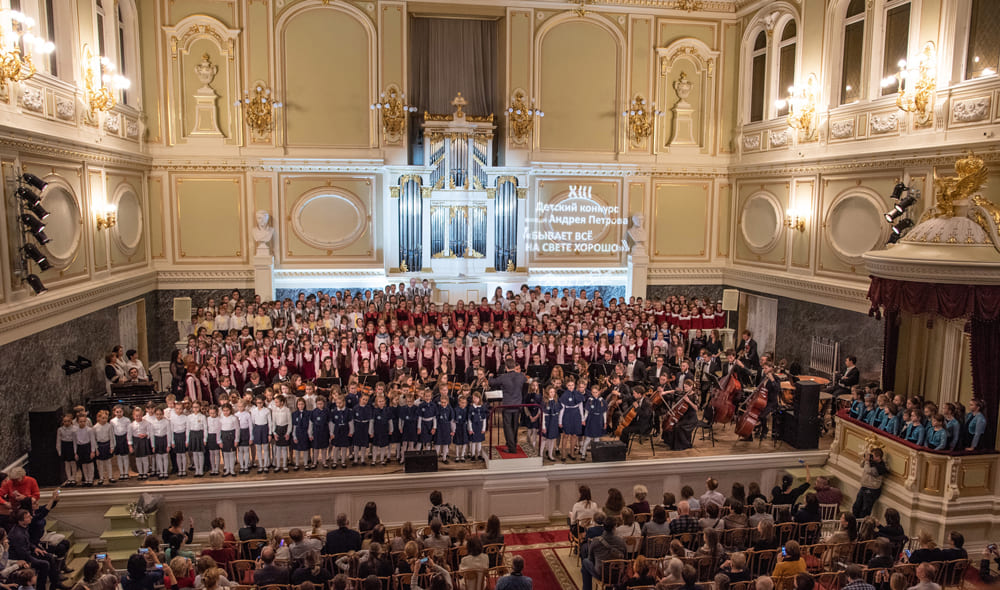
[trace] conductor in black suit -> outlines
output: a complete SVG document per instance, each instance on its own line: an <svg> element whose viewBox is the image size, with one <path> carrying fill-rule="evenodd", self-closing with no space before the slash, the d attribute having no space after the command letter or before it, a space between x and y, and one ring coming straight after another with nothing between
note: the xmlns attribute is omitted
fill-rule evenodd
<svg viewBox="0 0 1000 590"><path fill-rule="evenodd" d="M500 389L503 394L502 405L507 406L522 404L522 395L526 382L526 377L522 374L518 365L513 359L507 359L505 363L506 372L496 377L489 379L489 387ZM503 427L508 453L516 453L519 421L520 408L503 409Z"/></svg>

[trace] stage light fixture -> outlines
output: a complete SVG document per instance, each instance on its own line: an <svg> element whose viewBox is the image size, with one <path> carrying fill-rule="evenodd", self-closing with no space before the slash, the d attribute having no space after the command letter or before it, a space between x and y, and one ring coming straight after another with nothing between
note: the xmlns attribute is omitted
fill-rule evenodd
<svg viewBox="0 0 1000 590"><path fill-rule="evenodd" d="M20 218L25 227L26 230L29 231L38 242L43 245L49 242L50 238L44 233L45 224L32 215L26 213L22 213Z"/></svg>
<svg viewBox="0 0 1000 590"><path fill-rule="evenodd" d="M32 204L27 207L39 220L43 220L51 214L39 203Z"/></svg>
<svg viewBox="0 0 1000 590"><path fill-rule="evenodd" d="M33 290L36 295L44 293L48 290L44 285L38 276L34 274L28 274L25 280Z"/></svg>
<svg viewBox="0 0 1000 590"><path fill-rule="evenodd" d="M27 242L23 247L24 253L38 265L41 271L45 271L51 268L51 264L47 261L47 257L33 244Z"/></svg>
<svg viewBox="0 0 1000 590"><path fill-rule="evenodd" d="M93 365L92 361L86 358L79 354L75 362L80 368L81 370L89 368Z"/></svg>
<svg viewBox="0 0 1000 590"><path fill-rule="evenodd" d="M36 189L40 191L44 190L48 183L35 175L30 173L24 173L21 177L22 181L28 184Z"/></svg>
<svg viewBox="0 0 1000 590"><path fill-rule="evenodd" d="M900 199L899 200L894 207L895 209L900 211L904 211L915 203L918 199L911 194L908 194L907 196Z"/></svg>
<svg viewBox="0 0 1000 590"><path fill-rule="evenodd" d="M912 227L914 224L912 220L908 218L902 219L893 226L892 229L893 234L900 236L908 229Z"/></svg>
<svg viewBox="0 0 1000 590"><path fill-rule="evenodd" d="M889 239L887 240L887 244L893 244L897 243L901 236L900 235L895 233L891 233Z"/></svg>
<svg viewBox="0 0 1000 590"><path fill-rule="evenodd" d="M891 195L891 199L899 199L903 192L908 190L907 186L904 183L900 182L895 185L895 186Z"/></svg>
<svg viewBox="0 0 1000 590"><path fill-rule="evenodd" d="M81 371L80 367L75 363L67 359L61 366L61 367L67 377L68 376Z"/></svg>
<svg viewBox="0 0 1000 590"><path fill-rule="evenodd" d="M891 223L897 218L901 216L903 212L895 208L884 214L884 217L887 222Z"/></svg>
<svg viewBox="0 0 1000 590"><path fill-rule="evenodd" d="M40 197L33 191L27 188L22 186L16 190L16 195L20 198L29 206L40 203L41 201Z"/></svg>

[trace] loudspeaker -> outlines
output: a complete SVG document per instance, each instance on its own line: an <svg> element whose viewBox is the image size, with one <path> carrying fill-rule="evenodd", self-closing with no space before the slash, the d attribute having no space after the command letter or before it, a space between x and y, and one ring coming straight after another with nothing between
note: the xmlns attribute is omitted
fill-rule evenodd
<svg viewBox="0 0 1000 590"><path fill-rule="evenodd" d="M626 445L618 439L613 441L595 441L591 444L592 458L593 462L597 463L604 462L625 461L626 457Z"/></svg>
<svg viewBox="0 0 1000 590"><path fill-rule="evenodd" d="M29 411L29 430L30 446L27 469L28 474L35 478L40 486L55 486L63 483L63 469L55 446L54 434L61 425L63 411L59 408L37 408Z"/></svg>
<svg viewBox="0 0 1000 590"><path fill-rule="evenodd" d="M819 409L819 396L821 388L819 384L807 381L796 383L796 391L792 409L781 412L775 414L775 428L779 433L781 440L798 449L818 449L820 424L818 415Z"/></svg>
<svg viewBox="0 0 1000 590"><path fill-rule="evenodd" d="M722 306L724 311L735 311L738 309L739 297L739 291L735 289L726 289L723 291Z"/></svg>
<svg viewBox="0 0 1000 590"><path fill-rule="evenodd" d="M408 451L404 453L404 463L405 473L413 473L438 472L438 462L437 453L433 451Z"/></svg>
<svg viewBox="0 0 1000 590"><path fill-rule="evenodd" d="M173 321L178 322L187 322L191 321L192 311L192 302L190 297L179 297L173 299Z"/></svg>

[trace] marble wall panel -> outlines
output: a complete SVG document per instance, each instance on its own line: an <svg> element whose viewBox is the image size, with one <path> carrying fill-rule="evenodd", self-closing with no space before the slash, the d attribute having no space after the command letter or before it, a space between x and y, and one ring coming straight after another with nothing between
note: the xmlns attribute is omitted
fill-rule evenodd
<svg viewBox="0 0 1000 590"><path fill-rule="evenodd" d="M647 287L647 298L663 300L671 296L684 296L689 299L696 298L706 298L716 301L721 300L723 292L725 287L720 285L652 285Z"/></svg>

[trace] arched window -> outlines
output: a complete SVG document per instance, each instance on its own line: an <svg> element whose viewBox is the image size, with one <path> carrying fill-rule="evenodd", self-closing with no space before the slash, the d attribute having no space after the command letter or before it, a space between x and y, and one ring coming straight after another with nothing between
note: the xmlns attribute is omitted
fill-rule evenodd
<svg viewBox="0 0 1000 590"><path fill-rule="evenodd" d="M885 33L883 53L882 74L884 82L881 91L882 96L895 94L899 88L893 77L908 58L909 34L911 7L909 0L898 2L888 3L885 15Z"/></svg>
<svg viewBox="0 0 1000 590"><path fill-rule="evenodd" d="M847 8L844 23L843 46L843 56L840 98L840 104L846 104L857 102L861 96L862 74L862 65L865 30L865 0L851 0Z"/></svg>
<svg viewBox="0 0 1000 590"><path fill-rule="evenodd" d="M972 0L965 70L965 79L971 79L983 76L996 74L1000 69L1000 10L997 10L996 0Z"/></svg>
<svg viewBox="0 0 1000 590"><path fill-rule="evenodd" d="M764 117L766 77L767 47L767 34L762 30L757 36L754 42L752 55L751 70L750 122L762 121Z"/></svg>
<svg viewBox="0 0 1000 590"><path fill-rule="evenodd" d="M778 85L777 96L786 98L789 94L789 88L794 85L795 77L795 65L797 34L797 27L794 20L789 20L782 30L778 55ZM776 116L780 117L788 114L789 110L788 104L785 100L777 110Z"/></svg>
<svg viewBox="0 0 1000 590"><path fill-rule="evenodd" d="M126 27L120 1L116 6L116 37L118 49L118 69L120 75L128 77L129 74L127 60ZM127 89L122 89L121 102L128 105L128 93Z"/></svg>
<svg viewBox="0 0 1000 590"><path fill-rule="evenodd" d="M134 85L138 82L134 78L137 72L136 35L135 5L129 0L94 0L95 12L95 44L99 55L106 58L116 74L129 78ZM139 94L121 88L118 103L134 106L135 95Z"/></svg>

